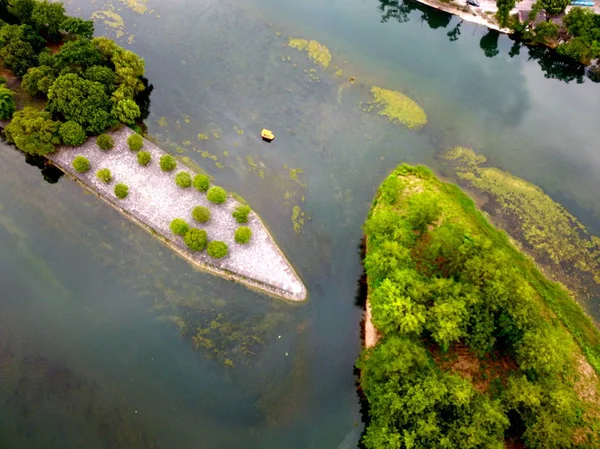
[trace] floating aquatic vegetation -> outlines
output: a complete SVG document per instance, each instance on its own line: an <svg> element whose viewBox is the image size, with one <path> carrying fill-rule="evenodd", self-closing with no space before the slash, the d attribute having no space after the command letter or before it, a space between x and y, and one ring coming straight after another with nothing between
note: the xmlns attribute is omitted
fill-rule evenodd
<svg viewBox="0 0 600 449"><path fill-rule="evenodd" d="M140 14L144 14L147 10L147 5L146 7L147 0L119 0L120 2L121 3L125 5L130 9Z"/></svg>
<svg viewBox="0 0 600 449"><path fill-rule="evenodd" d="M389 121L393 123L400 123L411 129L418 129L424 126L427 122L427 116L424 110L414 101L405 95L397 91L389 90L374 86L371 89L374 100L368 103L366 108L362 108L365 112L369 112L375 109L379 115L388 117Z"/></svg>
<svg viewBox="0 0 600 449"><path fill-rule="evenodd" d="M124 29L125 25L123 18L115 12L114 7L110 7L109 9L96 11L94 11L90 17L94 20L102 21L105 27L109 28L115 31L116 38L119 38L125 35Z"/></svg>
<svg viewBox="0 0 600 449"><path fill-rule="evenodd" d="M343 70L339 68L337 68L334 73L336 76L340 76L340 78L343 74Z"/></svg>
<svg viewBox="0 0 600 449"><path fill-rule="evenodd" d="M220 139L220 136L218 132L213 132L212 134L215 139Z"/></svg>
<svg viewBox="0 0 600 449"><path fill-rule="evenodd" d="M200 141L209 140L209 139L208 135L202 133L198 133L197 138Z"/></svg>
<svg viewBox="0 0 600 449"><path fill-rule="evenodd" d="M164 117L160 117L158 121L159 126L164 127L168 126L168 123L166 117L162 116Z"/></svg>
<svg viewBox="0 0 600 449"><path fill-rule="evenodd" d="M192 142L189 140L185 140L181 143L185 146L189 146L192 145Z"/></svg>
<svg viewBox="0 0 600 449"><path fill-rule="evenodd" d="M488 159L468 148L456 147L443 154L443 158L455 169L458 177L476 189L491 196L503 213L513 220L518 234L541 260L548 260L555 266L561 266L567 272L571 272L573 267L591 276L596 284L600 284L600 238L590 234L582 223L561 205L553 200L539 187L527 181L495 167L482 166Z"/></svg>
<svg viewBox="0 0 600 449"><path fill-rule="evenodd" d="M313 40L309 41L304 39L294 38L289 37L288 46L289 46L300 51L306 51L310 59L316 64L320 65L324 68L328 68L332 58L329 49L325 46L318 42Z"/></svg>
<svg viewBox="0 0 600 449"><path fill-rule="evenodd" d="M299 175L304 173L304 171L300 168L291 168L290 167L289 172L290 179L295 181L296 182L301 186L305 188L307 188L307 184L302 182L299 178Z"/></svg>
<svg viewBox="0 0 600 449"><path fill-rule="evenodd" d="M291 220L293 224L294 233L299 234L304 226L305 220L305 213L299 205L295 205L292 210Z"/></svg>
<svg viewBox="0 0 600 449"><path fill-rule="evenodd" d="M244 134L244 130L239 128L236 126L234 126L234 128L236 131L238 135L242 135Z"/></svg>

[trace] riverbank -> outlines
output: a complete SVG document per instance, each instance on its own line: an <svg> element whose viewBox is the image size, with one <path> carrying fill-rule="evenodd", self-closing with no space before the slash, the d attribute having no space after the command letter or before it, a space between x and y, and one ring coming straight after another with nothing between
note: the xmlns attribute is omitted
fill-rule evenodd
<svg viewBox="0 0 600 449"><path fill-rule="evenodd" d="M504 28L499 26L495 18L497 8L495 2L483 1L480 2L481 7L477 8L470 6L465 3L464 5L459 5L453 2L449 3L438 0L414 0L427 6L459 17L465 21L485 26L489 28L505 34L512 34L514 31L508 28ZM524 9L523 5L517 3L517 7L511 10L510 14L516 14L520 9ZM529 5L530 2L523 2Z"/></svg>
<svg viewBox="0 0 600 449"><path fill-rule="evenodd" d="M581 441L595 441L598 422L600 334L586 314L562 287L546 279L529 258L518 251L504 234L493 228L464 193L454 185L442 183L427 168L401 165L380 186L365 226L368 245L364 261L368 286L368 298L365 328L365 349L356 364L360 371L359 384L369 403L369 416L363 442L367 448L379 448L381 442L391 440L431 448L443 440L464 448L493 447L509 443L529 447L568 446L575 441L587 448ZM526 390L535 395L536 400L525 407L518 399ZM425 432L418 425L424 418L435 422L433 429ZM369 326L373 326L378 343L368 339ZM458 435L464 432L477 437L464 442ZM555 400L558 394L567 401L558 406ZM486 422L485 427L478 424L480 418Z"/></svg>
<svg viewBox="0 0 600 449"><path fill-rule="evenodd" d="M249 243L243 245L235 242L234 233L239 225L231 214L240 203L236 199L229 197L224 204L214 204L207 200L206 196L193 187L181 188L175 184L175 175L186 170L192 177L196 174L187 169L164 172L159 167L159 159L166 153L145 138L143 150L151 154L152 160L147 167L138 165L137 154L128 148L127 139L134 132L124 126L110 134L116 143L111 150L103 151L96 144L95 139L89 139L80 147L59 147L58 151L47 156L54 164L84 187L118 211L156 236L168 246L195 266L205 271L245 285L250 288L272 296L294 301L303 301L308 297L306 288L258 216L251 211L246 225L252 230L252 237ZM228 255L220 259L214 259L204 252L191 251L179 236L172 233L169 226L174 218L182 218L192 226L206 230L209 241L218 240L226 243L229 248ZM195 225L191 213L195 206L206 206L211 212L211 220L201 225ZM91 169L84 173L78 173L71 164L76 156L86 157L90 161ZM128 196L120 201L113 192L116 183L125 183L129 189ZM112 173L112 182L106 183L96 178L96 171L107 167Z"/></svg>

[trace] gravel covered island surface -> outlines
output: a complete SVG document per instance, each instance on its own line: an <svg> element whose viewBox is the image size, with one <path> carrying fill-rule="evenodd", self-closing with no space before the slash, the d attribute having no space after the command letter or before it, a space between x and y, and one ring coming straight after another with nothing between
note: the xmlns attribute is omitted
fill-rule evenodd
<svg viewBox="0 0 600 449"><path fill-rule="evenodd" d="M174 176L183 171L187 172L193 177L196 173L180 164L172 171L162 171L159 165L159 158L166 153L145 138L142 151L151 152L152 159L148 166L138 164L137 153L129 149L126 139L134 132L124 126L117 131L111 133L115 143L112 149L104 151L97 146L95 138L91 138L80 147L60 147L58 151L48 156L55 164L131 219L155 232L170 246L187 259L207 271L244 284L272 295L295 301L306 300L307 289L278 247L258 216L252 211L248 218L248 223L243 225L251 228L252 236L248 244L237 244L234 239L235 230L241 225L231 215L240 202L230 197L222 204L214 204L207 200L206 194L193 187L183 188L176 185ZM229 248L228 255L220 259L211 258L205 250L197 252L189 250L181 236L173 234L169 226L174 218L182 218L192 227L206 230L209 242L215 240L225 242ZM211 216L207 223L197 223L192 216L192 209L197 206L207 206L210 210ZM72 167L73 160L80 155L86 157L90 163L90 170L81 174ZM115 194L115 186L120 183L128 186L128 195L120 200ZM106 168L111 171L111 180L107 183L97 178L96 171Z"/></svg>

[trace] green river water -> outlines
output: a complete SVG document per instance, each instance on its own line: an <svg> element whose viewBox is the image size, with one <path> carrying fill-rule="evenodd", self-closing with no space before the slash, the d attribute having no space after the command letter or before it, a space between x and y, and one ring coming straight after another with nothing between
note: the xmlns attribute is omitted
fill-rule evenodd
<svg viewBox="0 0 600 449"><path fill-rule="evenodd" d="M207 170L219 185L243 195L261 216L308 287L310 299L301 305L274 300L194 269L145 232L64 177L51 185L14 149L2 146L0 157L0 449L151 448L353 448L362 429L352 365L360 349L360 308L355 304L361 268L359 250L361 228L375 190L388 171L399 162L423 163L441 171L435 155L456 144L471 147L499 166L542 187L595 233L600 234L600 158L596 138L600 87L540 49L516 52L512 41L445 15L376 0L233 0L113 1L72 0L66 5L69 13L97 17L97 34L107 34L145 58L147 75L154 87L148 133L165 149L191 159ZM373 84L406 93L425 109L430 121L420 132L404 129L360 108ZM283 45L290 36L319 40L330 49L334 58L328 71L314 65L304 54ZM268 146L257 137L263 126L272 129L278 137ZM597 320L600 316L597 300L586 305Z"/></svg>

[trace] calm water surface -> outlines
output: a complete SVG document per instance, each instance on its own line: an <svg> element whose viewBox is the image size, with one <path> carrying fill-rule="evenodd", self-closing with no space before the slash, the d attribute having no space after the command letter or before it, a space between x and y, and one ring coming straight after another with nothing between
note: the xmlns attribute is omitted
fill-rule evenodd
<svg viewBox="0 0 600 449"><path fill-rule="evenodd" d="M144 15L135 1L109 3L74 0L67 5L70 12L99 17L97 32L114 37L146 59L147 74L154 86L148 132L166 149L200 164L223 186L244 196L263 218L309 288L310 300L301 306L276 301L193 269L148 235L65 178L51 185L13 149L1 147L0 159L0 448L354 448L361 428L352 368L359 349L360 310L354 304L360 268L358 249L362 225L376 186L394 165L402 161L436 166L435 155L452 145L470 146L510 171L543 187L595 232L600 233L600 163L596 123L600 87L548 59L532 58L526 48L511 58L512 41L451 18L410 8L384 7L376 0L304 0L148 1ZM420 133L404 130L360 109L372 84L399 90L412 96L428 112L429 124ZM324 72L302 54L283 46L289 35L316 39L331 48L332 67ZM269 146L256 137L262 127L273 128L278 138ZM120 15L123 26L104 26L102 17ZM304 225L297 220L296 233L291 219L294 206L299 206Z"/></svg>

